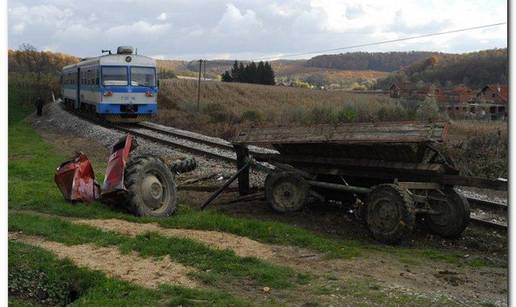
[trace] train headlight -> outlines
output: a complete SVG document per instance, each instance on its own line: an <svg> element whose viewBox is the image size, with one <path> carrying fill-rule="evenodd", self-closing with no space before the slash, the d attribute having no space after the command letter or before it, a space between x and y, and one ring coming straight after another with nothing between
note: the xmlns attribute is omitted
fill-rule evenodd
<svg viewBox="0 0 516 307"><path fill-rule="evenodd" d="M110 91L107 91L106 93L105 91L103 95L106 96L111 96L114 94Z"/></svg>

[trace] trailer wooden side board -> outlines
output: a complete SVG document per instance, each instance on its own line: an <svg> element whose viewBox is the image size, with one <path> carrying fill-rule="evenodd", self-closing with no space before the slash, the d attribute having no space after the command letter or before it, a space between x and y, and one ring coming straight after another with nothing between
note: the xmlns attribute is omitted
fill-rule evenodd
<svg viewBox="0 0 516 307"><path fill-rule="evenodd" d="M342 124L337 126L329 125L320 125L308 127L279 127L254 129L243 131L232 141L236 144L269 144L274 143L289 144L304 143L302 144L317 143L352 144L361 143L410 143L433 142L442 142L446 138L448 126L446 122L431 123L409 122L390 122L386 123L364 123Z"/></svg>

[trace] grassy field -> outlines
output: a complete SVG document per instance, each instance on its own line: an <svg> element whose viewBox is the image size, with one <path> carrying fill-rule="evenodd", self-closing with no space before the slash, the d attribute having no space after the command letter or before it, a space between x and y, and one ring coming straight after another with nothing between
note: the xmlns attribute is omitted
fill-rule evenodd
<svg viewBox="0 0 516 307"><path fill-rule="evenodd" d="M327 123L342 123L384 120L406 120L414 117L415 111L384 95L370 95L356 94L337 91L327 91L275 86L236 83L206 82L202 83L199 113L196 101L197 86L195 80L173 80L162 80L159 98L160 110L157 120L165 124L169 124L200 131L209 134L228 137L234 135L239 128L253 126L278 125L305 125Z"/></svg>

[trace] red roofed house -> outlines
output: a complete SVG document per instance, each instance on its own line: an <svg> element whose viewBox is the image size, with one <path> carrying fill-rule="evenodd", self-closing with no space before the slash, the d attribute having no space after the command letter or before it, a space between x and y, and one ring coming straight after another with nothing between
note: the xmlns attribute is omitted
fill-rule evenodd
<svg viewBox="0 0 516 307"><path fill-rule="evenodd" d="M507 85L490 84L485 86L477 95L477 100L484 103L501 104L508 104L508 89Z"/></svg>

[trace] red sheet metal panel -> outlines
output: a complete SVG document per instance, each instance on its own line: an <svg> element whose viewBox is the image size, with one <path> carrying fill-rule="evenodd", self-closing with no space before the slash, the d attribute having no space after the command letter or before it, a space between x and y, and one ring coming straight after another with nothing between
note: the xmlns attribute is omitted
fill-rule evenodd
<svg viewBox="0 0 516 307"><path fill-rule="evenodd" d="M109 158L107 169L102 190L102 195L103 197L108 194L120 191L126 191L124 183L124 173L126 164L133 146L133 136L129 134L126 137L118 142L113 146L112 153Z"/></svg>
<svg viewBox="0 0 516 307"><path fill-rule="evenodd" d="M77 201L92 202L99 198L99 187L95 180L94 172L90 162L85 154L79 152L74 158L60 165L56 170L54 179L58 187L66 200L73 201Z"/></svg>

